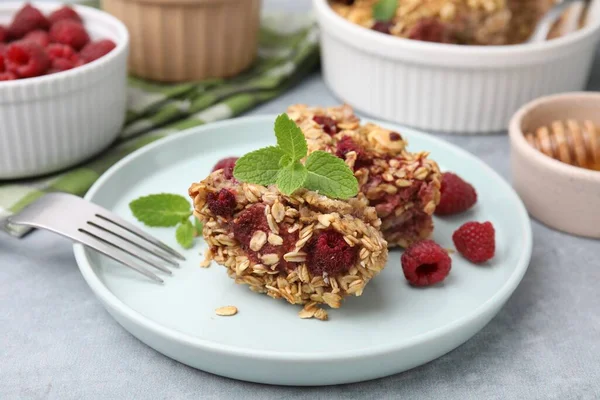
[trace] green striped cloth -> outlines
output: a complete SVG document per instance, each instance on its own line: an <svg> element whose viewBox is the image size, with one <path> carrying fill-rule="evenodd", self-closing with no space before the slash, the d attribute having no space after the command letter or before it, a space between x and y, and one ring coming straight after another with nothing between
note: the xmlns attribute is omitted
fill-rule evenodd
<svg viewBox="0 0 600 400"><path fill-rule="evenodd" d="M160 84L129 77L128 106L125 126L113 146L101 155L73 169L40 179L4 182L0 181L0 225L6 231L16 236L22 236L29 230L7 225L1 222L47 192L66 192L82 196L102 173L123 157L153 141L195 126L234 117L280 95L304 77L318 65L318 33L312 17L307 15L272 15L262 17L258 60L250 70L237 77L226 80L217 79L179 84Z"/></svg>

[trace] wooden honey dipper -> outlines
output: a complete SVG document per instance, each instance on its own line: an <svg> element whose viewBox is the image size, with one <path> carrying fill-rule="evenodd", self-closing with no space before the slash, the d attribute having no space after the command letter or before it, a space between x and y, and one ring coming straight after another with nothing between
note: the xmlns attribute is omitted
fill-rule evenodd
<svg viewBox="0 0 600 400"><path fill-rule="evenodd" d="M529 132L524 136L530 145L550 157L568 164L584 168L596 170L600 170L600 128L596 126L593 122L587 120L582 122L569 119L565 121L554 121L548 126L539 127L534 133Z"/></svg>

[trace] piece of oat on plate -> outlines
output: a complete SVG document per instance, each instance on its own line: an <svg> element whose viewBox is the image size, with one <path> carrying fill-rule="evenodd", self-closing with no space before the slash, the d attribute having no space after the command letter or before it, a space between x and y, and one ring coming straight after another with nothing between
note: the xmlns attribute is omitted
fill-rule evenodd
<svg viewBox="0 0 600 400"><path fill-rule="evenodd" d="M318 150L330 152L345 160L346 164L353 169L361 190L382 220L381 230L390 247L395 246L407 247L416 241L429 237L433 230L432 216L440 198L441 174L437 163L429 158L427 152L410 153L407 148L408 142L401 134L370 123L362 124L349 105L325 108L294 105L288 108L287 113L302 130L307 140L309 153Z"/></svg>

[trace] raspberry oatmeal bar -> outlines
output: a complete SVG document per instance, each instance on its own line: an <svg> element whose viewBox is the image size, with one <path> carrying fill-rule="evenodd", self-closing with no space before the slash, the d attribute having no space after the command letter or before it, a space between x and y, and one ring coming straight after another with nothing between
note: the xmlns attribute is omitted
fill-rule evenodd
<svg viewBox="0 0 600 400"><path fill-rule="evenodd" d="M410 153L406 148L408 143L399 133L388 130L371 123L360 125L359 119L348 105L327 108L311 107L304 105L294 105L288 109L287 114L302 130L307 140L309 153L318 150L326 151L344 159L347 165L353 170L360 186L360 190L376 210L382 221L381 228L385 239L390 247L396 246L407 247L414 242L429 237L433 229L432 216L440 199L441 175L437 163L429 158L427 152Z"/></svg>
<svg viewBox="0 0 600 400"><path fill-rule="evenodd" d="M373 14L373 6L380 0L333 0L329 2L333 10L350 21L370 29L400 37L433 42L478 45L500 45L521 43L529 37L538 19L554 4L554 0L399 0L396 14L390 21L375 21Z"/></svg>
<svg viewBox="0 0 600 400"><path fill-rule="evenodd" d="M283 298L292 304L305 304L299 317L327 319L327 313L317 305L324 303L333 308L340 307L342 298L349 295L361 296L366 284L384 268L388 254L387 245L379 229L381 222L374 208L369 207L365 196L361 194L346 201L332 199L305 189L299 189L289 196L282 194L275 185L266 186L238 182L226 167L214 171L204 181L190 185L189 196L193 199L195 216L204 223L203 235L209 246L206 262L213 260L227 268L229 276L237 283L249 285L251 290L277 298Z"/></svg>

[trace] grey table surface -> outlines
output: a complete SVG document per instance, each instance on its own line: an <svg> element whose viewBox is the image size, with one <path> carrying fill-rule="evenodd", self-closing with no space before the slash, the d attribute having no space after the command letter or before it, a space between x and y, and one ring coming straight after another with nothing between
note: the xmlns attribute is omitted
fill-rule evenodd
<svg viewBox="0 0 600 400"><path fill-rule="evenodd" d="M398 375L357 384L316 388L278 387L235 381L193 369L170 359L146 346L120 327L102 307L80 275L74 260L71 242L45 232L36 232L20 241L0 233L0 399L238 399L398 398L410 399L600 399L600 242L559 233L533 221L534 246L531 264L521 284L502 310L483 330L466 343L448 354L423 366ZM290 103L335 104L339 102L326 87L319 73L315 73L300 85L279 98L252 111L253 115L279 113ZM443 137L477 155L510 181L508 140L505 135L487 137ZM300 10L308 8L308 1L266 0L266 7ZM592 90L600 90L600 59L599 55L588 88Z"/></svg>

